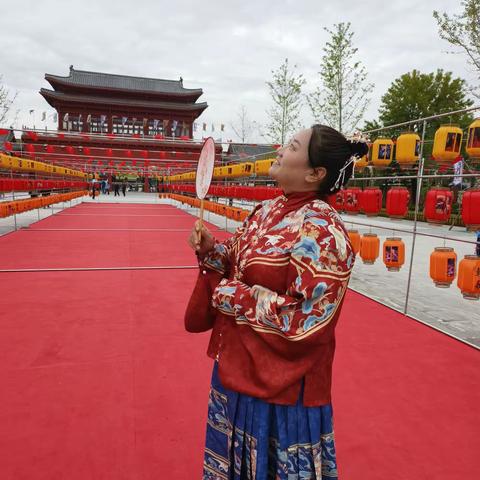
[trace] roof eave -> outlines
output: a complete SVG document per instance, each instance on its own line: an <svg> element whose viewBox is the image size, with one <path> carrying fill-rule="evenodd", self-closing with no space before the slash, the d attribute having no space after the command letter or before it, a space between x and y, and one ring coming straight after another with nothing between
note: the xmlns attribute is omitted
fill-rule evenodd
<svg viewBox="0 0 480 480"><path fill-rule="evenodd" d="M42 88L39 92L51 106L55 108L57 103L63 102L66 103L82 103L85 105L91 104L98 105L99 102L92 101L91 99L87 100L80 98L61 98L62 93ZM208 106L207 102L197 103L191 105L190 108L184 108L172 107L173 110L179 110L187 112L197 112L199 116ZM144 106L144 108L152 109L157 108L163 108L165 107L154 107ZM166 104L165 108L168 108L168 104ZM180 107L182 106L180 103Z"/></svg>
<svg viewBox="0 0 480 480"><path fill-rule="evenodd" d="M54 90L56 86L60 86L71 87L88 90L89 89L98 89L103 91L118 92L127 92L131 94L146 94L156 96L167 96L187 98L190 97L195 102L203 93L202 89L184 89L184 92L177 92L173 93L148 90L133 90L101 86L79 84L74 82L71 76L63 76L65 77L49 74L45 74L45 80L48 81Z"/></svg>

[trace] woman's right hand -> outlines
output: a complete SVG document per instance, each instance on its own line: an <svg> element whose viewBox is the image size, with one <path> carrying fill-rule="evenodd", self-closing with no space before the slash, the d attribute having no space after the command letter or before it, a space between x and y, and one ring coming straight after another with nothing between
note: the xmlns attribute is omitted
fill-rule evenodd
<svg viewBox="0 0 480 480"><path fill-rule="evenodd" d="M188 240L189 245L200 255L204 255L214 248L215 241L209 230L197 219Z"/></svg>

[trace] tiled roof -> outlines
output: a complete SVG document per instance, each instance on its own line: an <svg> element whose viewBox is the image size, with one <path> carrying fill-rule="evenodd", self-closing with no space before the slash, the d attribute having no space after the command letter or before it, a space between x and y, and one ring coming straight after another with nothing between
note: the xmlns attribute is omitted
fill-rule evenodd
<svg viewBox="0 0 480 480"><path fill-rule="evenodd" d="M131 76L79 70L70 67L70 75L65 77L49 74L45 75L46 80L52 83L58 82L75 86L79 86L103 88L143 92L162 93L167 93L179 95L203 94L202 89L184 89L182 80L170 80Z"/></svg>
<svg viewBox="0 0 480 480"><path fill-rule="evenodd" d="M199 103L181 103L151 100L111 97L88 95L58 92L42 88L39 93L54 107L57 101L87 104L118 105L119 107L128 106L160 110L160 109L184 111L190 111L201 112L209 105L205 102Z"/></svg>

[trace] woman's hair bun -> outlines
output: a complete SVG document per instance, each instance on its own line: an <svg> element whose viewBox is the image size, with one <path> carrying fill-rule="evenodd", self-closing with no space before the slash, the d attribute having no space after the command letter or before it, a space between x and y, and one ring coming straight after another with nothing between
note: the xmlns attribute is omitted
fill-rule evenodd
<svg viewBox="0 0 480 480"><path fill-rule="evenodd" d="M347 140L347 141L350 146L351 154L360 158L367 154L369 150L367 143L362 141L357 141Z"/></svg>

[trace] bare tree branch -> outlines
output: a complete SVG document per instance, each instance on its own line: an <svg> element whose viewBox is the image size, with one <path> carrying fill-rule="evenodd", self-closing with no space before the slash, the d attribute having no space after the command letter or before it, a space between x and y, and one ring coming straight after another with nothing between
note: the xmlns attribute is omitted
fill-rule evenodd
<svg viewBox="0 0 480 480"><path fill-rule="evenodd" d="M257 126L256 122L249 119L247 109L245 105L241 105L239 112L237 114L237 121L230 124L231 128L242 143L248 142L252 133L253 133Z"/></svg>
<svg viewBox="0 0 480 480"><path fill-rule="evenodd" d="M266 126L266 130L264 134L270 141L277 143L284 144L288 136L300 127L300 123L299 119L302 105L302 95L301 91L306 82L301 74L297 76L294 71L298 66L294 65L293 70L289 70L288 57L277 71L272 71L273 79L266 82L274 105L267 111L270 121Z"/></svg>
<svg viewBox="0 0 480 480"><path fill-rule="evenodd" d="M18 91L11 95L9 90L3 83L3 77L4 76L0 75L0 126L8 122L8 121L15 122L18 115L18 111L15 112L12 119L11 114L12 107L18 95Z"/></svg>
<svg viewBox="0 0 480 480"><path fill-rule="evenodd" d="M441 13L434 10L433 15L438 25L440 37L448 42L455 47L457 47L467 55L467 61L476 71L480 81L480 0L463 0L461 3L464 9L461 14L450 16L446 13ZM475 97L480 98L480 85L478 84L470 87L470 91ZM454 54L459 52L450 52Z"/></svg>

